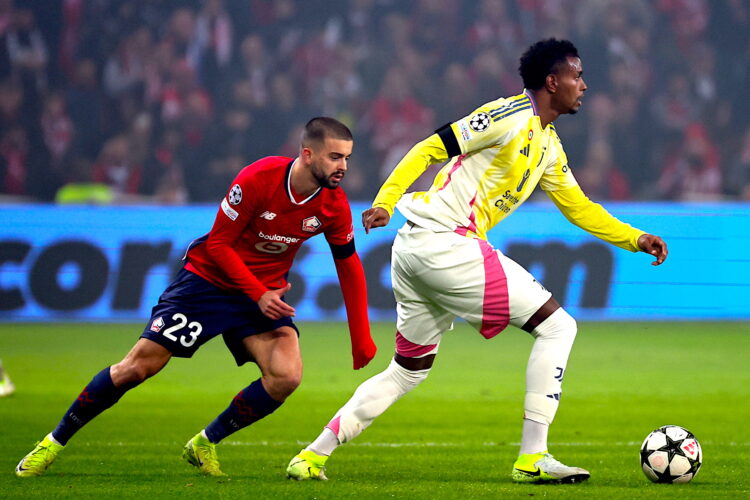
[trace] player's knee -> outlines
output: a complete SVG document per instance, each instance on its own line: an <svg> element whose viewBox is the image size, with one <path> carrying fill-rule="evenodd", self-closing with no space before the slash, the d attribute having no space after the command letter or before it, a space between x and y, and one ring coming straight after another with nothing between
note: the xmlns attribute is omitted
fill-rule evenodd
<svg viewBox="0 0 750 500"><path fill-rule="evenodd" d="M533 332L534 336L546 338L566 338L572 342L577 334L577 322L565 309L560 308L556 310L546 319L535 328Z"/></svg>
<svg viewBox="0 0 750 500"><path fill-rule="evenodd" d="M386 370L386 372L401 388L406 393L418 385L427 378L430 368L418 370L413 370L405 368L394 359L391 362Z"/></svg>
<svg viewBox="0 0 750 500"><path fill-rule="evenodd" d="M126 359L117 364L112 366L110 370L110 375L114 385L119 387L124 386L136 386L155 374L159 370L155 370L147 363Z"/></svg>
<svg viewBox="0 0 750 500"><path fill-rule="evenodd" d="M301 372L288 372L288 373L269 375L264 378L264 385L270 396L278 401L283 401L295 391L300 384L302 376Z"/></svg>

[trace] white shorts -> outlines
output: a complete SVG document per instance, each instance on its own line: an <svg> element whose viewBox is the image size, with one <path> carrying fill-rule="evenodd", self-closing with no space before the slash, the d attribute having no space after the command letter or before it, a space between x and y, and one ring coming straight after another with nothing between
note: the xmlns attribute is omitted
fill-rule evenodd
<svg viewBox="0 0 750 500"><path fill-rule="evenodd" d="M437 352L442 333L452 329L455 318L462 317L486 338L491 338L500 333L509 323L521 327L552 295L529 272L494 248L485 240L470 238L449 232L438 233L407 223L398 232L392 248L392 284L397 306L397 334L396 351L404 357L420 357Z"/></svg>

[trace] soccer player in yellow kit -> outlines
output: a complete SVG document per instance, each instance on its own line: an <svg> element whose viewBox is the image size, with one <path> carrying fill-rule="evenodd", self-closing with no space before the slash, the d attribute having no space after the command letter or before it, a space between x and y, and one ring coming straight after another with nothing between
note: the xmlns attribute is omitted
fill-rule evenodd
<svg viewBox="0 0 750 500"><path fill-rule="evenodd" d="M325 462L336 447L357 436L379 415L428 376L443 333L451 329L455 318L462 317L486 338L494 337L510 324L529 332L535 339L527 368L521 449L510 476L517 482L577 483L590 477L587 470L562 464L547 451L547 432L558 408L567 360L577 331L576 322L530 274L487 242L486 232L512 213L539 184L569 221L601 239L626 250L647 252L656 258L652 265L660 265L667 258L667 246L660 237L648 234L614 218L602 206L589 200L578 186L552 122L561 114L576 114L587 87L582 77L582 64L575 45L565 40L547 39L532 45L521 58L519 69L525 88L522 94L486 103L464 118L447 125L412 148L390 174L369 209L362 214L365 230L387 225L396 205L408 221L398 232L392 248L392 279L397 308L396 354L386 370L362 383L348 402L335 415L317 439L291 460L286 473L294 479L325 479ZM432 164L449 160L427 192L403 193Z"/></svg>

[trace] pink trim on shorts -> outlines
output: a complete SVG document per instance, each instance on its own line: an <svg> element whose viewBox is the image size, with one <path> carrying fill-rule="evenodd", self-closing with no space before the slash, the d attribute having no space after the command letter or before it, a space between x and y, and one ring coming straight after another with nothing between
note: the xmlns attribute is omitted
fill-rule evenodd
<svg viewBox="0 0 750 500"><path fill-rule="evenodd" d="M484 259L485 283L482 323L480 333L487 339L494 337L506 328L509 322L509 300L506 276L497 254L487 241L478 240Z"/></svg>
<svg viewBox="0 0 750 500"><path fill-rule="evenodd" d="M340 427L340 416L337 416L326 425L326 428L328 428L338 436Z"/></svg>
<svg viewBox="0 0 750 500"><path fill-rule="evenodd" d="M459 168L462 166L462 162L463 158L467 155L459 155L456 161L449 172L446 180L442 187L437 190L439 191L445 188L450 183L452 179L451 178L452 174Z"/></svg>
<svg viewBox="0 0 750 500"><path fill-rule="evenodd" d="M408 358L415 358L423 356L427 354L434 349L437 344L425 345L421 345L413 343L408 340L398 331L396 333L396 352L401 355Z"/></svg>

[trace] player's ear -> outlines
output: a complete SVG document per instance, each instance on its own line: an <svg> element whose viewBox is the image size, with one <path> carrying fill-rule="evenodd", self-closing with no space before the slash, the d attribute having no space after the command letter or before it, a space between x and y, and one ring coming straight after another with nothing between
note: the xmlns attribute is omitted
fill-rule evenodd
<svg viewBox="0 0 750 500"><path fill-rule="evenodd" d="M551 73L545 78L545 87L549 93L555 93L557 89L558 85L557 74Z"/></svg>
<svg viewBox="0 0 750 500"><path fill-rule="evenodd" d="M309 163L311 160L313 153L312 149L308 147L303 146L300 151L300 156L303 161L307 163Z"/></svg>

